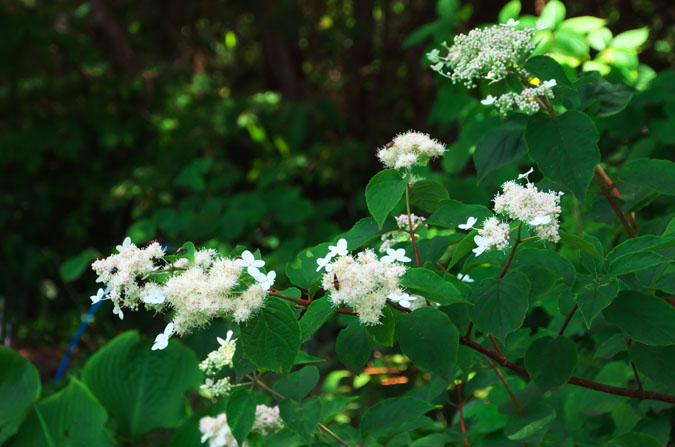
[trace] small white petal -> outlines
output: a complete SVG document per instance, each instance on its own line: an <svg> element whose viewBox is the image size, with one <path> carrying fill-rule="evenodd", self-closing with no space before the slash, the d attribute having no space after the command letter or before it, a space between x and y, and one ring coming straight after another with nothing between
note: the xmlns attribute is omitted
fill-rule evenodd
<svg viewBox="0 0 675 447"><path fill-rule="evenodd" d="M516 26L521 23L519 22L521 21L517 21L512 18L511 18L504 24L499 24L502 26L506 26L511 27Z"/></svg>
<svg viewBox="0 0 675 447"><path fill-rule="evenodd" d="M551 221L551 217L547 215L543 216L538 216L529 222L528 223L533 226L549 224Z"/></svg>
<svg viewBox="0 0 675 447"><path fill-rule="evenodd" d="M172 322L168 323L164 330L164 335L166 335L168 337L173 334L174 328L174 324L175 323Z"/></svg>
<svg viewBox="0 0 675 447"><path fill-rule="evenodd" d="M548 28L548 27L544 20L540 19L538 21L537 19L536 26L535 24L537 30L542 30Z"/></svg>
<svg viewBox="0 0 675 447"><path fill-rule="evenodd" d="M325 265L326 272L330 273L333 269L333 264L330 263Z"/></svg>
<svg viewBox="0 0 675 447"><path fill-rule="evenodd" d="M467 223L458 225L458 228L465 230L471 229L476 222L477 222L477 218L473 217L469 217L466 222Z"/></svg>
<svg viewBox="0 0 675 447"><path fill-rule="evenodd" d="M532 166L528 171L522 174L518 175L518 179L521 180L519 179L527 178L534 170Z"/></svg>
<svg viewBox="0 0 675 447"><path fill-rule="evenodd" d="M555 79L551 79L551 80L544 81L543 84L544 87L549 89L554 87L557 85L557 81Z"/></svg>
<svg viewBox="0 0 675 447"><path fill-rule="evenodd" d="M149 304L160 304L165 301L165 297L159 287L154 287L156 288L151 289L147 296L143 298L143 302Z"/></svg>
<svg viewBox="0 0 675 447"><path fill-rule="evenodd" d="M489 105L493 104L496 100L497 98L491 95L488 95L485 99L481 100L481 103L484 105Z"/></svg>

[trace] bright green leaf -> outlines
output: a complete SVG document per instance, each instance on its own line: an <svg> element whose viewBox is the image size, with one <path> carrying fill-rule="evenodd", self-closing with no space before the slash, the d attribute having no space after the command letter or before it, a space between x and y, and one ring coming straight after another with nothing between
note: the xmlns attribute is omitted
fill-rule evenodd
<svg viewBox="0 0 675 447"><path fill-rule="evenodd" d="M603 311L606 307L610 305L619 292L619 283L615 278L609 277L598 277L596 281L586 285L579 290L574 298L582 314L587 327L590 328L592 322L599 313Z"/></svg>
<svg viewBox="0 0 675 447"><path fill-rule="evenodd" d="M384 222L389 214L398 203L405 191L407 182L398 171L387 169L379 172L370 180L366 188L366 203L371 214L375 219L379 228L382 228Z"/></svg>
<svg viewBox="0 0 675 447"><path fill-rule="evenodd" d="M233 435L239 444L242 445L251 430L255 421L256 407L257 402L255 394L246 388L237 388L232 392L228 398L226 409L227 423L231 430Z"/></svg>
<svg viewBox="0 0 675 447"><path fill-rule="evenodd" d="M437 302L443 305L448 305L465 301L461 296L462 294L450 283L444 280L433 271L423 268L409 268L400 280L400 284L406 288L415 292L432 301Z"/></svg>

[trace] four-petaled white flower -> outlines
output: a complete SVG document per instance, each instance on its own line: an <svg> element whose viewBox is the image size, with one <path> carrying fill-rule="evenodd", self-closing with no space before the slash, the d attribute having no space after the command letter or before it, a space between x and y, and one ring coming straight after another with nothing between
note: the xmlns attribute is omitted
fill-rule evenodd
<svg viewBox="0 0 675 447"><path fill-rule="evenodd" d="M170 321L165 328L163 333L157 335L155 339L154 343L151 349L154 350L161 350L165 349L168 345L169 338L170 338L174 331L174 324Z"/></svg>
<svg viewBox="0 0 675 447"><path fill-rule="evenodd" d="M266 264L263 260L256 260L253 254L249 250L245 250L241 255L241 259L235 260L235 264L243 267L247 267L248 273L253 277L257 271L257 268L262 267Z"/></svg>
<svg viewBox="0 0 675 447"><path fill-rule="evenodd" d="M96 295L92 295L90 298L92 302L92 304L94 304L104 299L105 295L105 291L101 288L99 288Z"/></svg>
<svg viewBox="0 0 675 447"><path fill-rule="evenodd" d="M491 95L488 95L485 99L481 100L481 103L484 105L489 105L493 104L496 100L497 98Z"/></svg>
<svg viewBox="0 0 675 447"><path fill-rule="evenodd" d="M348 246L346 239L342 238L341 239L340 238L335 246L330 246L328 247L330 251L329 254L330 258L329 259L337 255L338 256L344 256L348 254L347 246Z"/></svg>
<svg viewBox="0 0 675 447"><path fill-rule="evenodd" d="M318 266L316 270L318 272L323 268L325 268L326 272L328 273L332 271L333 269L333 265L334 264L330 263L331 259L330 252L326 257L317 259L317 264Z"/></svg>
<svg viewBox="0 0 675 447"><path fill-rule="evenodd" d="M474 237L474 241L477 245L478 246L472 249L472 250L476 257L483 253L488 247L489 245L489 241L487 238L477 235L475 236Z"/></svg>
<svg viewBox="0 0 675 447"><path fill-rule="evenodd" d="M554 79L549 80L543 81L543 85L545 88L549 88L549 89L554 87L557 85L557 81Z"/></svg>
<svg viewBox="0 0 675 447"><path fill-rule="evenodd" d="M457 278L461 280L462 282L466 282L471 283L476 281L473 279L467 274L458 273L457 276Z"/></svg>
<svg viewBox="0 0 675 447"><path fill-rule="evenodd" d="M131 244L131 239L130 237L126 237L121 245L117 245L116 248L118 252L120 252L125 248L129 247Z"/></svg>
<svg viewBox="0 0 675 447"><path fill-rule="evenodd" d="M499 24L502 26L507 26L512 27L516 26L520 24L520 21L514 20L513 18L509 18L507 22L504 24Z"/></svg>
<svg viewBox="0 0 675 447"><path fill-rule="evenodd" d="M470 217L466 220L468 221L464 224L459 224L458 227L460 229L467 230L473 228L473 225L477 222L477 218L473 217Z"/></svg>
<svg viewBox="0 0 675 447"><path fill-rule="evenodd" d="M548 28L548 27L544 20L543 19L539 19L538 21L537 19L536 26L535 24L537 30L542 30Z"/></svg>
<svg viewBox="0 0 675 447"><path fill-rule="evenodd" d="M270 271L266 275L256 270L254 275L254 278L264 290L269 290L272 285L273 285L276 278L276 271Z"/></svg>
<svg viewBox="0 0 675 447"><path fill-rule="evenodd" d="M412 296L405 292L400 295L396 294L390 294L387 296L391 301L396 302L403 307L410 308L412 301L417 300L418 296Z"/></svg>
<svg viewBox="0 0 675 447"><path fill-rule="evenodd" d="M218 343L222 346L224 346L228 344L231 340L233 335L233 331L229 329L226 335L226 339L223 340L222 338L218 337L217 338Z"/></svg>
<svg viewBox="0 0 675 447"><path fill-rule="evenodd" d="M120 305L115 305L113 309L113 314L114 314L118 316L120 320L123 320L124 318L124 314L122 310L119 306Z"/></svg>
<svg viewBox="0 0 675 447"><path fill-rule="evenodd" d="M143 298L143 302L147 304L160 304L165 301L165 297L162 291L159 287L154 287L149 291L147 296Z"/></svg>
<svg viewBox="0 0 675 447"><path fill-rule="evenodd" d="M386 250L387 255L384 256L379 260L384 263L392 263L396 261L403 263L409 262L412 260L405 255L405 249L401 248L396 250L390 248Z"/></svg>
<svg viewBox="0 0 675 447"><path fill-rule="evenodd" d="M545 216L536 216L535 218L528 222L528 224L533 226L550 224L549 223L551 222L551 217L547 215L543 215Z"/></svg>
<svg viewBox="0 0 675 447"><path fill-rule="evenodd" d="M529 180L528 178L529 174L531 174L534 170L532 166L528 171L522 174L518 175L518 178L519 180L525 178Z"/></svg>

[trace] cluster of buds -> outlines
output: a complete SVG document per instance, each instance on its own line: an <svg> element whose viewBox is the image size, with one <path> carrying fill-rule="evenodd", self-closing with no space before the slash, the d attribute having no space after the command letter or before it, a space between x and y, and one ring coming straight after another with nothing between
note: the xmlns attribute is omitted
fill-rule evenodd
<svg viewBox="0 0 675 447"><path fill-rule="evenodd" d="M217 336L217 340L220 345L218 349L209 353L199 366L207 377L201 388L207 391L212 397L217 397L229 394L231 387L230 381L228 377L217 379L216 377L224 368L233 366L233 360L236 349L236 339L232 340L233 331L228 331L225 340Z"/></svg>
<svg viewBox="0 0 675 447"><path fill-rule="evenodd" d="M227 422L227 417L224 412L216 417L204 417L200 419L199 427L202 434L201 442L204 443L208 442L209 447L240 447L235 438ZM267 436L283 428L283 423L279 415L279 407L271 407L264 405L257 405L256 409L255 420L251 432L258 433ZM247 447L247 442L244 442L242 447Z"/></svg>
<svg viewBox="0 0 675 447"><path fill-rule="evenodd" d="M428 134L412 131L406 133L397 135L394 139L378 151L377 155L379 159L387 168L398 169L409 169L413 166L418 165L423 165L430 159L441 156L445 153L445 146L433 139Z"/></svg>
<svg viewBox="0 0 675 447"><path fill-rule="evenodd" d="M379 252L385 252L393 247L397 243L407 241L410 239L408 214L401 214L400 216L394 217L397 225L397 229L391 231L383 234L381 238L382 243L379 248ZM428 226L424 223L426 218L422 216L418 216L411 213L410 216L410 220L412 224L413 231L416 233L420 229Z"/></svg>

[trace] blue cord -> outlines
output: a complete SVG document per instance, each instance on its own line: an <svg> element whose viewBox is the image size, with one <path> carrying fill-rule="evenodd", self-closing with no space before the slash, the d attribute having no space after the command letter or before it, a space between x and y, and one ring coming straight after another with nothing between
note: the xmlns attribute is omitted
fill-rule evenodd
<svg viewBox="0 0 675 447"><path fill-rule="evenodd" d="M62 379L65 373L74 349L85 331L91 319L103 302L103 298L95 303L93 303L85 316L79 326L71 341L69 346L60 364L54 380L58 381Z"/></svg>

